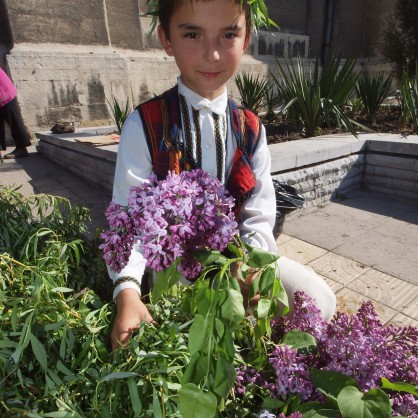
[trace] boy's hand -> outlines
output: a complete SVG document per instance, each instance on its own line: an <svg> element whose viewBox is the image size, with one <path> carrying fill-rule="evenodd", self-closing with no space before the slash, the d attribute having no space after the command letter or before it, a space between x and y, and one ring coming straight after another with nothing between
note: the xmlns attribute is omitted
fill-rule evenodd
<svg viewBox="0 0 418 418"><path fill-rule="evenodd" d="M141 301L140 296L135 289L123 289L116 298L117 312L110 337L111 339L112 350L116 349L127 342L134 329L138 328L140 324L145 321L147 324L155 322L149 312L145 304Z"/></svg>
<svg viewBox="0 0 418 418"><path fill-rule="evenodd" d="M259 299L259 293L250 299L248 299L248 295L250 290L251 285L256 276L257 272L252 273L251 271L247 272L244 280L239 276L238 271L242 263L243 262L239 261L231 264L231 272L233 276L237 278L244 300L244 306L245 308L256 305Z"/></svg>

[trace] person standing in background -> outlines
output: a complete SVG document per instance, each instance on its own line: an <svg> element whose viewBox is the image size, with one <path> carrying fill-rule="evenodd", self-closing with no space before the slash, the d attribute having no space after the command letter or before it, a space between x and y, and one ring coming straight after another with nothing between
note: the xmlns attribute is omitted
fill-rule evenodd
<svg viewBox="0 0 418 418"><path fill-rule="evenodd" d="M15 149L10 153L5 155L3 159L14 159L28 156L27 147L31 144L30 140L30 136L26 128L22 118L19 105L16 97L1 108L0 106L0 148L6 151L6 136L5 123L9 125L12 137L15 144ZM13 48L14 43L9 20L6 1L0 0L0 26L2 29L0 32L0 67L7 75L11 79L12 79L7 62L7 56Z"/></svg>

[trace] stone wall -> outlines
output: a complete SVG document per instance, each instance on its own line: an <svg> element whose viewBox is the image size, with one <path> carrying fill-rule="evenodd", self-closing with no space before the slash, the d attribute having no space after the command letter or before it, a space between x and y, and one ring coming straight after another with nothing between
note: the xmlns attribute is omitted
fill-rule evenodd
<svg viewBox="0 0 418 418"><path fill-rule="evenodd" d="M367 144L366 162L363 180L364 185L370 190L387 193L394 195L412 199L418 201L418 143L406 143L401 145L389 143L371 143Z"/></svg>
<svg viewBox="0 0 418 418"><path fill-rule="evenodd" d="M272 160L271 171L272 177L295 188L305 199L304 208L317 206L334 198L341 198L359 189L375 190L393 196L400 196L418 201L418 136L403 138L398 135L363 134L358 139L348 134L318 137L269 145ZM88 181L108 191L112 190L113 177L118 147L117 145L96 148L74 141L79 136L85 137L112 131L112 127L105 128L87 128L69 135L56 135L46 132L36 133L39 140L38 152Z"/></svg>
<svg viewBox="0 0 418 418"><path fill-rule="evenodd" d="M52 127L55 123L67 121L75 122L76 127L101 125L111 123L111 109L108 102L114 96L123 105L127 98L133 106L163 91L174 83L178 72L173 60L167 57L161 48L155 34L148 36L152 19L143 16L145 0L88 0L84 2L73 0L24 0L20 1L0 0L0 6L7 9L10 18L11 30L15 44L8 58L11 75L18 89L18 98L24 120L31 134ZM288 57L302 56L306 58L321 54L323 47L326 13L326 1L301 0L266 0L271 16L281 27L280 31L258 31L253 37L248 53L243 60L240 70L263 75L275 70L273 54ZM376 0L361 3L355 0L358 7L355 11L347 2L335 9L335 23L332 40L339 44L344 52L350 43L371 45L367 37L360 42L358 36L369 33L364 26L376 28L375 20L382 17L382 13L369 13L367 19L362 20L355 14L375 6ZM360 62L372 72L391 69L380 59L366 57ZM10 48L10 36L6 36L7 25L0 26L0 48ZM239 98L233 80L228 86L232 95Z"/></svg>
<svg viewBox="0 0 418 418"><path fill-rule="evenodd" d="M305 199L304 207L307 208L313 207L337 197L350 193L362 187L362 179L365 159L363 154L355 154L345 157L336 159L331 161L327 161L310 166L278 174L272 176L274 178L297 189L298 193L302 195Z"/></svg>

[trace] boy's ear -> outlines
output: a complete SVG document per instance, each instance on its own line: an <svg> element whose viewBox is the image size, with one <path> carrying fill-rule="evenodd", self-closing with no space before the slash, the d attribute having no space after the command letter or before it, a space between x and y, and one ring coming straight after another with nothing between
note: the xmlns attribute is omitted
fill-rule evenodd
<svg viewBox="0 0 418 418"><path fill-rule="evenodd" d="M157 31L160 42L162 46L166 52L168 56L173 56L173 51L172 49L170 40L167 37L161 25L158 25Z"/></svg>

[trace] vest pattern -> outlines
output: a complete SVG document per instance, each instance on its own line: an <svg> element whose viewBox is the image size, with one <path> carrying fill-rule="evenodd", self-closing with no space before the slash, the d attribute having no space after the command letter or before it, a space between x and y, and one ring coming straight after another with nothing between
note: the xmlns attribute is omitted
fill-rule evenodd
<svg viewBox="0 0 418 418"><path fill-rule="evenodd" d="M178 174L182 171L198 168L193 161L188 161L185 154L182 136L182 120L177 85L161 95L139 105L136 109L139 113L142 121L152 161L154 173L160 181L165 178L170 170ZM235 199L235 206L234 210L237 215L243 202L250 197L254 189L256 181L252 166L252 158L259 142L260 132L260 120L255 114L248 110L237 106L233 100L229 98L228 103L230 113L233 137L235 137L237 144L237 148L233 158L232 168L224 186Z"/></svg>

